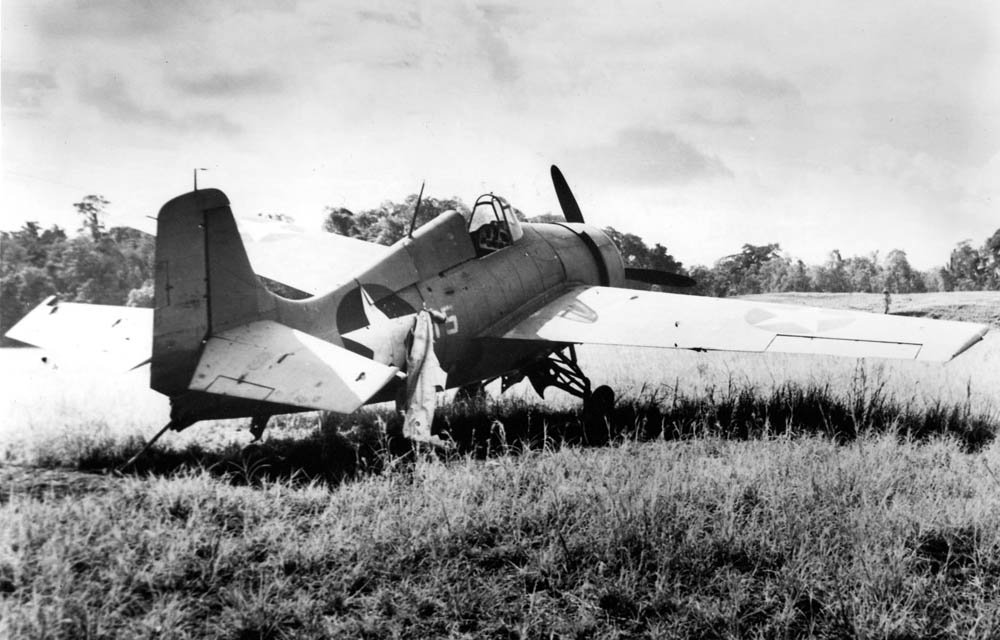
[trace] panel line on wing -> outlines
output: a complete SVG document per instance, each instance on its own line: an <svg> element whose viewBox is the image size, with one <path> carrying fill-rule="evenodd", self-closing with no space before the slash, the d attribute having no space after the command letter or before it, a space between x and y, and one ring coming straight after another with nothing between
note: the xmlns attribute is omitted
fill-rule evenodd
<svg viewBox="0 0 1000 640"><path fill-rule="evenodd" d="M919 355L922 345L918 343L883 340L859 339L818 336L806 336L790 334L776 334L765 351L773 351L787 353L816 354L833 353L849 357L878 357L904 359L916 359Z"/></svg>
<svg viewBox="0 0 1000 640"><path fill-rule="evenodd" d="M205 389L206 392L224 395L230 395L257 400L264 401L275 391L274 387L254 383L223 375L218 375ZM240 392L235 394L233 391L238 388Z"/></svg>

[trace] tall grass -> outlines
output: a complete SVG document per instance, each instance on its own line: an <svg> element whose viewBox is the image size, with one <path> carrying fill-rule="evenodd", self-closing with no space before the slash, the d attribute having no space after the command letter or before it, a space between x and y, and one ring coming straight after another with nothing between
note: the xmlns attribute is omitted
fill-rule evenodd
<svg viewBox="0 0 1000 640"><path fill-rule="evenodd" d="M830 408L819 401L827 396L840 405L859 395L858 383L868 379L880 387L874 406L888 407L886 412L867 417L847 409L852 430L874 421L883 430L891 416L908 415L901 423L901 431L933 432L948 413L953 415L947 431L974 431L975 416L991 416L1000 379L1000 340L990 339L949 364L910 362L868 362L789 355L705 354L671 351L593 347L579 350L583 367L597 384L610 384L619 394L624 413L614 421L612 432L598 424L586 430L576 414L580 401L550 389L540 404L524 382L507 392L500 401L488 404L485 415L464 422L460 415L446 415L437 427L450 431L455 439L469 447L493 433L489 448L516 442L567 441L599 442L640 427L647 432L666 430L687 437L696 426L706 423L714 430L727 429L728 404L737 416L767 416L766 422L753 422L755 432L792 427L812 431L831 420ZM170 410L165 398L148 389L148 370L124 374L83 363L42 364L37 349L0 349L0 462L77 466L108 452L108 463L137 448L139 439L151 436L163 425ZM200 423L178 434L172 432L162 441L166 450L214 450L249 441L244 420ZM308 436L321 421L316 413L275 421L281 428L271 433ZM357 425L370 431L380 418L392 428L392 414L377 408L338 422L344 432ZM978 436L963 436L973 447ZM835 430L847 429L839 418ZM801 400L787 397L801 393Z"/></svg>
<svg viewBox="0 0 1000 640"><path fill-rule="evenodd" d="M651 391L621 403L609 417L586 416L579 407L559 408L520 398L492 398L450 403L438 409L432 429L454 444L452 451L436 453L444 459L488 459L520 452L557 449L567 446L601 446L629 441L686 440L695 438L766 439L778 436L821 436L844 444L862 437L885 434L909 441L922 441L942 435L951 438L965 451L974 452L992 442L997 427L995 414L975 412L968 402L952 405L904 404L887 395L881 376L859 365L852 385L843 393L826 386L800 386L789 383L768 390L734 382L693 397L680 391ZM169 475L202 469L236 484L288 479L301 484L319 480L331 484L412 464L419 452L400 434L401 418L390 408L376 406L350 416L306 414L277 418L267 439L246 447L246 437L213 443L189 437L186 443L167 442L153 448L124 472L139 475ZM116 470L142 448L143 440L135 434L116 435L96 424L36 442L25 461L38 467L104 471Z"/></svg>
<svg viewBox="0 0 1000 640"><path fill-rule="evenodd" d="M0 511L0 636L22 638L136 637L581 637L993 637L1000 632L1000 448L992 444L973 457L947 437L920 445L891 436L865 435L846 446L818 437L733 441L715 438L527 452L478 460L465 455L446 464L426 459L335 487L264 480L253 487L236 487L202 470L168 478L120 479L104 490L62 497L8 491Z"/></svg>

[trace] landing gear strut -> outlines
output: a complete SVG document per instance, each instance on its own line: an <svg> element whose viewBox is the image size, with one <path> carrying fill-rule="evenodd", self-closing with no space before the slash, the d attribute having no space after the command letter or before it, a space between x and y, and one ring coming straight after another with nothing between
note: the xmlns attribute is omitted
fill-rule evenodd
<svg viewBox="0 0 1000 640"><path fill-rule="evenodd" d="M485 399L486 395L485 388L489 381L480 381L461 386L458 390L454 398L456 402L474 403L481 402Z"/></svg>
<svg viewBox="0 0 1000 640"><path fill-rule="evenodd" d="M537 393L543 397L545 389L552 386L584 400L584 417L588 420L603 422L611 416L615 402L614 390L604 384L592 390L590 380L579 367L574 345L570 344L560 351L553 352L532 367L515 373L503 376L502 387L503 391L527 377Z"/></svg>
<svg viewBox="0 0 1000 640"><path fill-rule="evenodd" d="M260 441L265 430L270 417L270 415L263 415L259 414L252 417L251 421L250 432L254 437L253 443Z"/></svg>

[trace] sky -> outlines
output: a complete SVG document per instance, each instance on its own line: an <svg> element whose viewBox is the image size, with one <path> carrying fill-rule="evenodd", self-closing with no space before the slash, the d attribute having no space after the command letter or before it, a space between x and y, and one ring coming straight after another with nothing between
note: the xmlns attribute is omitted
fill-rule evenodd
<svg viewBox="0 0 1000 640"><path fill-rule="evenodd" d="M1000 226L1000 4L992 2L705 2L375 2L191 0L5 0L0 4L1 152L0 229L17 229L27 220L77 228L73 204L89 193L111 200L108 223L150 229L161 204L192 188L192 169L203 168L198 185L225 190L237 216L284 212L305 228L319 230L325 206L362 210L416 192L425 179L430 197L460 196L466 203L491 190L530 215L559 211L548 166L561 166L589 223L638 234L649 243L659 242L686 265L709 264L747 244L779 243L787 256L820 264L834 248L846 256L904 249L915 267L943 265L955 244L970 238L977 247Z"/></svg>

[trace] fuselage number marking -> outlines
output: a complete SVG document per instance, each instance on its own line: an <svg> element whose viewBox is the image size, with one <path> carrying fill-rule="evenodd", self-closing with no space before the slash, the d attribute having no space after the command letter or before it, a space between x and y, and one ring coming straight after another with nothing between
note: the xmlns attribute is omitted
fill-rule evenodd
<svg viewBox="0 0 1000 640"><path fill-rule="evenodd" d="M452 305L446 305L441 308L440 311L445 317L443 324L445 335L456 335L459 331L459 321ZM442 325L435 324L434 327L436 337L440 338Z"/></svg>

